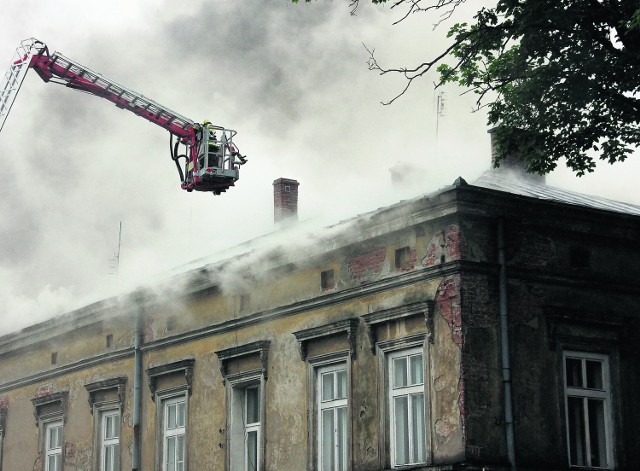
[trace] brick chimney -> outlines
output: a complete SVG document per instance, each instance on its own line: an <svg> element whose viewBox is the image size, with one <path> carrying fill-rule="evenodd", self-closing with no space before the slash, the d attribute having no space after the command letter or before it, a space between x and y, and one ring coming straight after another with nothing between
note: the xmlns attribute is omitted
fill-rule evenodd
<svg viewBox="0 0 640 471"><path fill-rule="evenodd" d="M273 181L274 191L274 223L289 222L296 222L298 219L297 210L298 212L298 190L299 182L295 180L286 178L280 178Z"/></svg>
<svg viewBox="0 0 640 471"><path fill-rule="evenodd" d="M530 173L526 172L527 163L521 159L520 153L516 152L508 155L500 162L500 167L491 169L492 171L512 178L516 178L530 183L541 184L546 184L546 176L535 173ZM496 139L495 134L496 128L492 128L488 132L491 138L491 149L492 161L495 154Z"/></svg>

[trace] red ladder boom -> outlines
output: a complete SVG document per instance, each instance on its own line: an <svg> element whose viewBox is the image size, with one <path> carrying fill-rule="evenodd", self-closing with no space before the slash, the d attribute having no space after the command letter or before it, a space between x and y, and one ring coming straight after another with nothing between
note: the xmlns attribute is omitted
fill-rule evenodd
<svg viewBox="0 0 640 471"><path fill-rule="evenodd" d="M22 42L17 51L18 59L13 61L0 86L0 130L10 110L28 68L33 68L45 82L59 83L73 89L80 90L108 100L120 108L125 109L171 132L171 156L177 166L181 180L181 187L187 191L210 191L217 195L227 190L239 177L239 166L247 161L239 152L233 141L236 131L209 124L203 126L138 93L119 84L77 63L57 52L50 54L46 45L34 38ZM179 162L179 158L184 158L184 171ZM184 146L184 153L180 152L180 145ZM174 144L173 136L177 137Z"/></svg>

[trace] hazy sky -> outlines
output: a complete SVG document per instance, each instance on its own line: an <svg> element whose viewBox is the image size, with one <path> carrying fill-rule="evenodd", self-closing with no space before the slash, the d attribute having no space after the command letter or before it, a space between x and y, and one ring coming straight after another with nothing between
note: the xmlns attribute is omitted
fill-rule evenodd
<svg viewBox="0 0 640 471"><path fill-rule="evenodd" d="M450 184L459 174L470 182L489 166L489 141L484 113L471 113L473 98L452 86L445 89L447 106L436 140L434 76L425 78L392 106L380 106L404 86L398 77L380 76L366 68L367 55L362 43L374 49L381 65L406 66L428 57L446 43L446 26L433 31L434 16L414 15L395 27L391 25L402 13L362 1L356 16L349 15L348 0L321 1L292 6L288 0L192 0L184 3L165 0L113 0L102 2L83 0L3 0L0 21L0 67L7 68L19 41L33 36L70 58L194 120L206 120L238 130L237 143L249 160L236 187L221 196L183 192L169 152L169 133L101 99L41 81L33 71L28 75L0 137L0 305L6 332L151 279L169 269L214 253L224 258L228 247L273 230L272 181L281 176L300 180L299 218L330 223ZM596 174L578 180L563 168L547 178L550 185L640 204L636 180L640 166L637 156L618 166L600 165ZM400 190L392 188L389 169L399 161L422 168L418 186ZM117 250L119 222L123 225L119 278L111 273L109 260Z"/></svg>

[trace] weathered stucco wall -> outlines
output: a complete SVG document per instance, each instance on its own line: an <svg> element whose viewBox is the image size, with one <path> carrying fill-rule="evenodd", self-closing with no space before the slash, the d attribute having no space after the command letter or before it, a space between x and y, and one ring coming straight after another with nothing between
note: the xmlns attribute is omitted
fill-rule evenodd
<svg viewBox="0 0 640 471"><path fill-rule="evenodd" d="M143 316L143 370L194 358L192 378L182 371L156 379L158 391L190 382L187 430L188 469L224 469L230 443L227 408L228 391L217 352L268 340L268 363L250 355L228 361L226 375L267 367L263 384L265 405L262 427L265 438L265 470L312 470L314 433L309 398L313 387L309 359L336 352L349 352L350 461L353 471L378 471L389 467L384 354L380 346L423 338L428 458L430 465L505 465L507 460L501 373L496 219L505 219L510 345L517 459L520 467L560 469L566 466L566 440L562 380L562 349L568 346L601 349L611 355L616 455L619 470L640 468L635 428L640 416L633 403L640 383L637 367L640 353L635 345L640 307L638 284L640 250L632 242L640 239L639 223L623 220L611 231L606 226L616 219L593 220L574 211L524 205L497 197L459 188L367 216L344 231L305 250L274 249L239 259L233 268L210 266L190 274L181 286L166 297L148 292L70 315L40 327L0 339L0 409L7 410L2 469L41 469L41 460L31 398L69 391L64 440L65 470L91 470L93 425L85 384L117 377L127 377L122 433L122 469L131 468L134 316ZM158 409L144 373L142 388L142 470L154 469L158 459ZM312 337L303 347L294 333L322 328L355 318L354 329ZM399 317L387 313L428 302L434 305ZM333 285L323 286L321 272L333 269ZM58 352L53 365L51 352Z"/></svg>

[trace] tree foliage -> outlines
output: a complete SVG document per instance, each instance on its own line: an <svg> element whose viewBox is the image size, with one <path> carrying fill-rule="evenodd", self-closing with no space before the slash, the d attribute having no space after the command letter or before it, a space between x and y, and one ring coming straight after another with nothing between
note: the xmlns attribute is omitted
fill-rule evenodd
<svg viewBox="0 0 640 471"><path fill-rule="evenodd" d="M495 7L480 9L470 23L457 23L449 30L450 46L430 60L413 67L382 68L370 50L369 67L381 73L399 73L407 79L406 86L390 103L405 93L413 81L435 68L440 74L437 86L453 82L476 94L478 108L487 107L489 126L496 126L497 149L493 159L496 166L508 154L519 151L531 172L546 173L555 168L559 159L566 158L567 166L580 176L593 171L598 159L611 163L625 160L640 144L640 0L497 0ZM439 9L442 17L450 17L464 0L372 0L373 3L390 3L392 8L406 7L399 21L413 13ZM353 0L352 6L357 8L358 0Z"/></svg>

